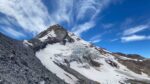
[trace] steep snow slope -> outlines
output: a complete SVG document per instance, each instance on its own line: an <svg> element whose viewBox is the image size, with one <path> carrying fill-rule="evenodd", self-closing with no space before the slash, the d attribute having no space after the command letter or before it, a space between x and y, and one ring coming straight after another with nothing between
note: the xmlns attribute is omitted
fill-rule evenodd
<svg viewBox="0 0 150 84"><path fill-rule="evenodd" d="M103 84L114 84L127 83L127 80L131 79L134 80L145 81L149 83L150 83L150 77L147 75L145 75L137 74L130 70L125 66L118 62L118 58L117 58L111 54L111 52L105 50L94 46L87 42L77 37L72 33L65 32L64 34L61 34L61 36L64 35L64 37L59 38L60 36L58 32L56 31L62 31L62 27L58 25L51 26L53 27L46 32L48 33L43 33L46 35L39 36L37 36L41 38L36 38L41 42L43 42L47 41L48 42L53 40L54 41L47 44L39 50L37 52L36 50L36 55L45 67L49 70L54 73L60 78L64 80L64 81L68 83L73 84L77 83L79 80L75 75L67 71L58 65L63 65L76 71L87 78L100 83ZM137 61L137 60L125 57L120 57L121 59L126 60L130 60ZM70 42L69 39L70 39L74 40ZM65 31L63 28L63 32ZM55 38L55 42L54 40Z"/></svg>
<svg viewBox="0 0 150 84"><path fill-rule="evenodd" d="M59 77L66 82L71 84L75 84L77 82L77 78L65 71L54 63L57 62L64 62L62 61L65 57L62 56L67 56L71 55L70 51L71 52L66 46L61 45L58 43L55 44L51 45L47 45L45 49L41 50L40 51L36 53L36 56L40 59L44 66L52 72L54 73ZM59 56L62 55L61 57Z"/></svg>

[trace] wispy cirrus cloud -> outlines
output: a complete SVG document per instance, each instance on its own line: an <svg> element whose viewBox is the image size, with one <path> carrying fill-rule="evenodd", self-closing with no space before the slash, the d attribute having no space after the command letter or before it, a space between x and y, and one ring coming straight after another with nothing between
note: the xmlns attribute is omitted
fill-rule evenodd
<svg viewBox="0 0 150 84"><path fill-rule="evenodd" d="M66 22L67 24L71 24L73 21L73 14L74 16L73 12L74 6L73 8L74 4L74 0L56 0L58 1L53 1L57 3L53 5L55 9L52 11L50 9L51 14L50 12L51 17L51 21L56 22L54 23L59 23ZM51 5L51 3L48 4Z"/></svg>
<svg viewBox="0 0 150 84"><path fill-rule="evenodd" d="M110 23L106 24L102 24L103 28L108 29L114 26L116 24Z"/></svg>
<svg viewBox="0 0 150 84"><path fill-rule="evenodd" d="M85 23L80 25L74 26L74 28L72 30L75 34L79 36L80 35L82 35L80 34L90 29L95 26L95 23L93 22L87 22Z"/></svg>
<svg viewBox="0 0 150 84"><path fill-rule="evenodd" d="M142 31L150 27L147 25L141 25L131 28L128 29L123 32L123 35L131 35Z"/></svg>
<svg viewBox="0 0 150 84"><path fill-rule="evenodd" d="M14 19L15 23L14 25L18 25L19 26L23 28L21 29L23 29L30 32L39 32L45 29L49 24L47 24L47 21L51 20L50 19L50 17L47 11L47 9L44 5L41 0L0 0L0 12L4 14L8 17L12 17L10 18Z"/></svg>
<svg viewBox="0 0 150 84"><path fill-rule="evenodd" d="M126 29L128 30L123 31L123 34L121 38L121 41L124 42L138 41L143 40L150 40L150 36L142 35L137 35L137 33L141 32L149 28L149 25L147 24L143 25L140 25L132 28Z"/></svg>
<svg viewBox="0 0 150 84"><path fill-rule="evenodd" d="M96 25L95 20L96 22L96 16L98 19L97 15L110 3L110 0L88 0L84 1L81 1L77 4L79 4L79 8L77 5L78 9L77 10L77 15L76 20L79 21L77 20L82 20L84 18L88 18L88 21L86 21L83 23L77 26L74 26L72 30L74 32L78 34L76 35L80 35L84 32L87 31L92 28ZM86 25L86 29L85 27ZM81 27L78 27L79 26Z"/></svg>
<svg viewBox="0 0 150 84"><path fill-rule="evenodd" d="M122 42L128 42L135 41L146 40L150 40L150 36L140 35L132 35L130 36L126 36L121 38Z"/></svg>
<svg viewBox="0 0 150 84"><path fill-rule="evenodd" d="M15 29L12 25L14 25L20 28L24 31L29 32L35 35L36 34L44 30L50 26L50 25L57 24L64 24L64 23L68 25L68 27L72 28L71 30L80 36L82 33L87 31L92 28L96 25L96 22L95 22L98 17L97 16L110 2L110 0L85 0L87 1L81 0L62 0L52 1L56 3L47 3L49 4L48 6L41 0L0 0L0 13L4 14L7 17L3 18L6 20L0 22L1 24L5 24L5 26ZM51 10L49 6L52 5L53 5L54 10ZM0 17L1 19L1 15Z"/></svg>
<svg viewBox="0 0 150 84"><path fill-rule="evenodd" d="M94 43L98 43L102 40L101 39L97 39L97 40L90 41L88 42Z"/></svg>
<svg viewBox="0 0 150 84"><path fill-rule="evenodd" d="M96 35L91 38L90 39L88 42L95 43L99 43L101 40L101 35L97 34L99 35Z"/></svg>
<svg viewBox="0 0 150 84"><path fill-rule="evenodd" d="M77 20L83 19L85 17L85 13L86 15L90 14L90 18L92 19L96 17L98 13L100 13L105 6L109 4L108 3L111 1L109 0L85 0L87 1L83 0L78 0L79 1L78 4L77 8L78 6L77 12L78 12L77 16Z"/></svg>
<svg viewBox="0 0 150 84"><path fill-rule="evenodd" d="M3 28L3 30L7 35L11 35L9 36L13 38L14 37L18 38L22 37L26 37L26 35L11 28L7 27Z"/></svg>

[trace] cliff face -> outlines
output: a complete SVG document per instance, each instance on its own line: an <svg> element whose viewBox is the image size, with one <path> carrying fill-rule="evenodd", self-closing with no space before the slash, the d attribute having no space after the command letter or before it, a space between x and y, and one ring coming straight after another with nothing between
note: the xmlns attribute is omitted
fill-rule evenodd
<svg viewBox="0 0 150 84"><path fill-rule="evenodd" d="M34 38L28 41L27 40L23 41L17 41L0 34L0 84L125 84L129 83L134 84L150 84L150 61L138 55L128 55L120 53L113 53L102 48L97 47L89 43L74 35L73 33L69 32L59 25L55 25L42 32Z"/></svg>

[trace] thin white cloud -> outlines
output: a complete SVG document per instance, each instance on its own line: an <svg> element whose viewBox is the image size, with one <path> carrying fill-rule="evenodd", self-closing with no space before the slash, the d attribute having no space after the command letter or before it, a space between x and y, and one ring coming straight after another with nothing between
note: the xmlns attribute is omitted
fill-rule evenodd
<svg viewBox="0 0 150 84"><path fill-rule="evenodd" d="M102 26L106 29L108 29L114 26L114 24L110 23L106 24L102 24Z"/></svg>
<svg viewBox="0 0 150 84"><path fill-rule="evenodd" d="M101 35L96 35L91 38L90 39L88 42L95 43L99 43L101 40Z"/></svg>
<svg viewBox="0 0 150 84"><path fill-rule="evenodd" d="M100 39L96 39L98 40L89 41L87 42L94 43L98 43L102 40Z"/></svg>
<svg viewBox="0 0 150 84"><path fill-rule="evenodd" d="M89 22L79 25L76 26L72 29L74 29L73 32L77 35L79 36L80 35L84 32L90 29L95 26L95 23L93 22Z"/></svg>
<svg viewBox="0 0 150 84"><path fill-rule="evenodd" d="M135 26L137 27L130 28L124 31L123 33L124 37L126 35L131 35L142 31L150 27L147 25L141 25L139 26Z"/></svg>
<svg viewBox="0 0 150 84"><path fill-rule="evenodd" d="M149 39L150 39L150 36L146 37Z"/></svg>
<svg viewBox="0 0 150 84"><path fill-rule="evenodd" d="M130 27L132 23L133 25L134 20L131 18L127 18L121 23L120 27L121 29L128 28L129 28L129 25Z"/></svg>
<svg viewBox="0 0 150 84"><path fill-rule="evenodd" d="M24 34L13 29L8 27L4 27L6 28L3 28L4 33L6 33L12 37L15 38L26 37L25 34Z"/></svg>
<svg viewBox="0 0 150 84"><path fill-rule="evenodd" d="M77 15L77 19L76 17L77 21L80 20L84 19L82 18L87 18L88 13L89 14L92 14L88 16L88 19L90 16L90 20L84 23L73 27L72 31L76 33L77 35L81 35L83 32L87 31L92 28L93 28L96 23L95 22L96 17L102 10L103 9L110 3L110 0L88 0L84 1L85 0L78 2L79 8L78 6L77 13L78 11ZM86 29L85 27L86 25Z"/></svg>
<svg viewBox="0 0 150 84"><path fill-rule="evenodd" d="M149 40L150 38L150 36L138 35L132 35L130 36L126 36L121 38L122 42L127 42L136 41L145 40Z"/></svg>
<svg viewBox="0 0 150 84"><path fill-rule="evenodd" d="M118 40L118 38L117 38L110 40L110 42L114 42Z"/></svg>
<svg viewBox="0 0 150 84"><path fill-rule="evenodd" d="M51 14L51 20L53 20L53 22L59 23L63 22L67 22L69 25L72 21L73 17L73 6L74 2L73 4L74 0L57 0L57 2L56 0L57 4L55 4L55 9Z"/></svg>
<svg viewBox="0 0 150 84"><path fill-rule="evenodd" d="M94 40L102 38L101 37L101 35L97 35L93 36L90 40Z"/></svg>
<svg viewBox="0 0 150 84"><path fill-rule="evenodd" d="M77 10L78 12L77 16L77 20L83 19L84 16L85 18L85 14L90 13L92 13L92 17L90 18L95 18L96 15L97 17L97 15L104 7L105 6L109 3L110 0L88 0L84 1L86 0L82 0L78 2L78 6Z"/></svg>

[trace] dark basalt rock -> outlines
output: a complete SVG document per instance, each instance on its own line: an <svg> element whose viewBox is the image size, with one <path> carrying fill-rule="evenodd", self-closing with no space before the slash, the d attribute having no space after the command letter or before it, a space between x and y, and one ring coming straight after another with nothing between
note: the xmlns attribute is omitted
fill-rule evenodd
<svg viewBox="0 0 150 84"><path fill-rule="evenodd" d="M110 60L105 60L106 62L107 63L111 66L117 68L119 68L118 64Z"/></svg>
<svg viewBox="0 0 150 84"><path fill-rule="evenodd" d="M42 81L46 82L44 83L47 84L67 84L64 81L59 78L54 74L48 70L41 64L40 60L37 59L35 55L33 50L29 47L25 46L21 41L17 41L9 38L1 34L0 35L0 84L38 84Z"/></svg>

